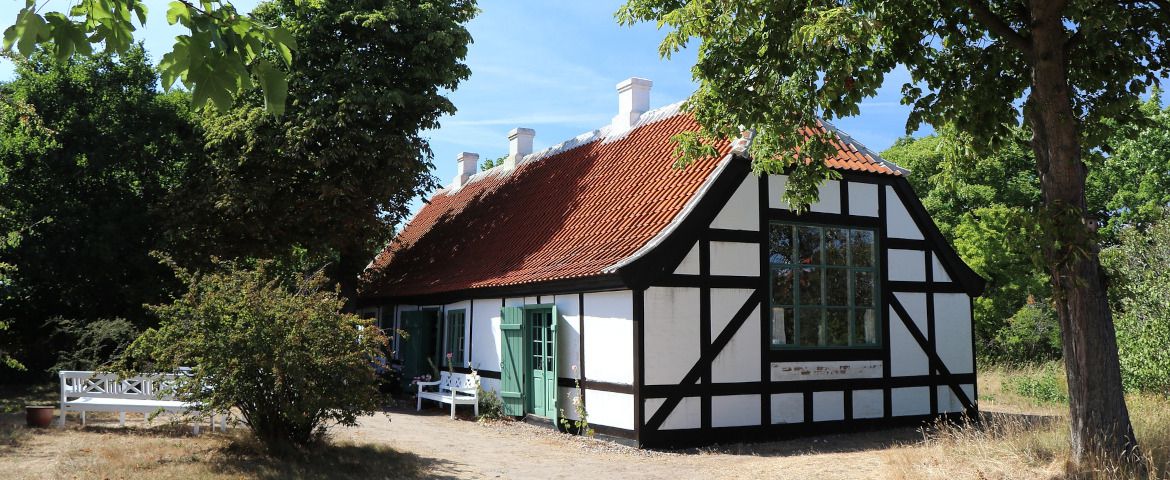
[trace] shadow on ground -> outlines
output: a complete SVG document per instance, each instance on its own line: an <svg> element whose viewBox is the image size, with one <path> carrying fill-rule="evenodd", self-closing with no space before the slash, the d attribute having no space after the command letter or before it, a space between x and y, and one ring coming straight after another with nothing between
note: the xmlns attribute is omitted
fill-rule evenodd
<svg viewBox="0 0 1170 480"><path fill-rule="evenodd" d="M242 432L236 432L234 440L216 453L217 464L211 467L215 473L261 479L335 478L340 479L375 479L424 478L455 479L460 477L442 473L458 471L453 463L408 452L402 452L386 446L373 444L358 444L350 442L329 442L310 451L294 455L271 456L263 453L262 448Z"/></svg>

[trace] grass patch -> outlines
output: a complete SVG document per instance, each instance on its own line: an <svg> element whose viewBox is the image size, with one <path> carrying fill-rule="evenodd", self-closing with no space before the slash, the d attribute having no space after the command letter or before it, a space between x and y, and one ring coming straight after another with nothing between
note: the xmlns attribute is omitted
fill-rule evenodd
<svg viewBox="0 0 1170 480"><path fill-rule="evenodd" d="M938 423L922 430L923 440L906 448L888 451L884 454L892 479L944 479L967 478L990 479L1106 479L1127 478L1118 461L1086 467L1074 472L1069 471L1069 428L1067 416L1067 390L1062 369L1047 365L1020 369L990 368L980 373L980 406L984 410L980 422ZM1170 397L1145 394L1132 394L1126 396L1131 418L1151 478L1170 478Z"/></svg>

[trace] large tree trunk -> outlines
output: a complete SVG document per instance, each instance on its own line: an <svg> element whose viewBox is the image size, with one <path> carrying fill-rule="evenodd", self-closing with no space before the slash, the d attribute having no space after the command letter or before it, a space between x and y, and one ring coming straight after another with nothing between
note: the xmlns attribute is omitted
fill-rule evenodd
<svg viewBox="0 0 1170 480"><path fill-rule="evenodd" d="M1033 133L1032 145L1036 158L1046 209L1044 215L1053 236L1044 251L1051 275L1055 305L1060 324L1069 391L1072 456L1078 464L1104 459L1143 471L1138 462L1138 448L1124 398L1115 332L1106 294L1105 279L1099 261L1095 219L1087 217L1085 194L1086 167L1082 161L1078 119L1073 110L1071 89L1068 82L1065 44L1066 38L1059 11L1044 11L1046 2L1033 2L1032 46L1033 78L1031 93L1024 110Z"/></svg>

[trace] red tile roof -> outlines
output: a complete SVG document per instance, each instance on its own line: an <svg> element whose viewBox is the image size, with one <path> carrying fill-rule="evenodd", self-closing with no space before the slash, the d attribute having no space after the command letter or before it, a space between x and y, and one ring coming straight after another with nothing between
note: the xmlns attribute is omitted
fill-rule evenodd
<svg viewBox="0 0 1170 480"><path fill-rule="evenodd" d="M601 135L581 145L549 155L531 156L510 173L491 172L478 175L462 188L437 192L372 264L361 296L369 298L410 296L599 275L607 268L631 255L662 231L684 208L730 150L730 141L717 144L718 157L706 158L680 170L672 168L674 157L672 135L698 127L687 114L673 114L651 119L619 139L606 141ZM838 156L828 161L833 168L899 175L901 170L888 166L844 135L838 134Z"/></svg>

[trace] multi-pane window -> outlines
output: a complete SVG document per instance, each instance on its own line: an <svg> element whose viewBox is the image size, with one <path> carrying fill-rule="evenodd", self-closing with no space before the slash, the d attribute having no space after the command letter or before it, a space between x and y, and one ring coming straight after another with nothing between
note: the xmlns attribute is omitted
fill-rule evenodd
<svg viewBox="0 0 1170 480"><path fill-rule="evenodd" d="M770 227L771 343L773 348L875 347L880 345L880 317L878 313L878 280L876 235L874 230L843 227L772 223Z"/></svg>
<svg viewBox="0 0 1170 480"><path fill-rule="evenodd" d="M446 331L446 341L443 361L447 362L447 354L451 355L449 364L453 366L463 366L466 360L465 355L465 314L464 310L452 310L447 312Z"/></svg>

